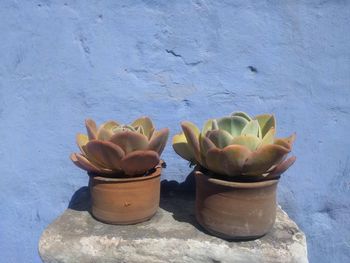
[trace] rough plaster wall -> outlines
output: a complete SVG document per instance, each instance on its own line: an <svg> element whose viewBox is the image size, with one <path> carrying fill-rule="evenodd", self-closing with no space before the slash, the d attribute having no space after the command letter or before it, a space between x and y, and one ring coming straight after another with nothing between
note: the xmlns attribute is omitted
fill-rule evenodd
<svg viewBox="0 0 350 263"><path fill-rule="evenodd" d="M43 229L66 208L73 193L88 182L86 175L71 164L68 158L70 153L77 150L74 139L76 133L83 130L83 119L89 115L99 122L112 118L127 122L146 114L152 117L158 127L169 126L172 135L179 131L179 121L187 119L201 125L205 119L241 110L254 114L273 111L277 116L279 135L286 136L295 130L298 136L294 151L298 158L297 164L284 175L279 187L279 202L307 234L310 262L349 262L350 248L350 183L349 179L350 159L348 132L350 128L350 5L349 1L91 1L13 1L0 1L0 170L0 251L3 262L38 262L37 241ZM169 144L163 156L168 165L163 178L182 181L190 170L185 162L176 156Z"/></svg>

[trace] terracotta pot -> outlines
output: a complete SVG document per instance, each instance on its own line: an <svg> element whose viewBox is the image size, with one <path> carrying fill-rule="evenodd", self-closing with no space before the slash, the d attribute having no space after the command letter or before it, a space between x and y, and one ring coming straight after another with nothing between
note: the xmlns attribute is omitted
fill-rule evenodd
<svg viewBox="0 0 350 263"><path fill-rule="evenodd" d="M95 218L103 222L111 224L133 224L145 221L151 218L156 212L159 206L160 194L160 184L161 168L159 165L154 172L146 176L130 178L109 178L97 176L90 176L90 183L89 181L92 203L91 212Z"/></svg>
<svg viewBox="0 0 350 263"><path fill-rule="evenodd" d="M196 171L196 219L207 231L214 235L225 239L234 240L251 240L265 235L272 227L275 221L276 215L276 191L278 179L259 182L234 182L211 178L201 172Z"/></svg>

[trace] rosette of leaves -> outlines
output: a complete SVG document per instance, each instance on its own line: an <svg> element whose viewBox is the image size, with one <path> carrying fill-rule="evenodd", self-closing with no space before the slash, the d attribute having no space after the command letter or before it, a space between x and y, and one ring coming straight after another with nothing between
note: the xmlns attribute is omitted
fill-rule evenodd
<svg viewBox="0 0 350 263"><path fill-rule="evenodd" d="M141 117L129 125L122 125L115 121L108 121L97 127L95 122L91 119L87 119L85 123L87 131L87 135L78 133L76 137L77 145L82 153L73 153L70 157L74 164L83 169L89 172L101 175L118 176L137 176L142 175L156 166L160 163L160 156L167 142L169 131L168 127L160 130L156 130L150 118L146 117Z"/></svg>
<svg viewBox="0 0 350 263"><path fill-rule="evenodd" d="M243 112L236 112L229 116L217 119L211 119L207 121L201 131L193 123L186 121L181 123L183 132L173 137L173 147L176 153L186 160L205 168L214 173L234 178L260 180L279 177L284 172L295 162L296 158L295 156L287 158L288 153L290 153L295 139L295 134L285 138L275 138L276 128L276 121L274 116L269 114L258 115L252 118L247 114Z"/></svg>

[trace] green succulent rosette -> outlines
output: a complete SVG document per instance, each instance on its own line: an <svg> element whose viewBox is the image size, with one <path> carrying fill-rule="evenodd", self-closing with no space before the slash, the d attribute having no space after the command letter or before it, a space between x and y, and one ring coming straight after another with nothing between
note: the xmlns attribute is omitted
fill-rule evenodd
<svg viewBox="0 0 350 263"><path fill-rule="evenodd" d="M104 175L111 175L115 174L129 176L135 176L144 174L151 169L158 165L160 161L160 156L166 144L168 137L169 129L165 128L160 130L156 130L150 118L146 117L141 117L129 125L122 125L115 121L108 121L97 127L96 123L91 118L85 121L87 131L87 135L83 134L77 134L76 141L81 153L72 153L70 157L74 164L83 169L89 172Z"/></svg>
<svg viewBox="0 0 350 263"><path fill-rule="evenodd" d="M176 153L193 164L196 164L209 170L215 173L230 177L254 178L258 180L278 177L290 167L295 161L297 157L293 156L287 159L287 155L291 152L292 146L295 139L295 134L285 138L275 138L276 128L276 121L274 116L270 114L266 114L258 115L252 118L247 114L243 112L235 112L229 116L217 119L211 119L207 121L201 131L192 123L187 121L181 123L183 132L173 137L173 147Z"/></svg>

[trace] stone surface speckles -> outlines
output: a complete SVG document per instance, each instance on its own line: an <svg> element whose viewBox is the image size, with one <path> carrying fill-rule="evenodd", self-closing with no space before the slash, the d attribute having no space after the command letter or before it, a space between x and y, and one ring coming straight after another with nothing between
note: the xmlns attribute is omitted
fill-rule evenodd
<svg viewBox="0 0 350 263"><path fill-rule="evenodd" d="M186 195L175 195L162 198L161 207L157 213L150 221L134 225L124 226L117 226L104 224L97 221L86 211L89 203L83 200L88 197L87 189L81 190L82 199L66 211L44 231L39 244L40 255L45 263L62 262L92 262L96 263L123 262L133 263L156 262L193 262L252 263L256 262L277 263L281 262L288 263L304 263L308 262L305 236L287 214L279 208L275 225L271 232L260 239L246 242L229 242L206 234L196 222L193 211L194 200Z"/></svg>

